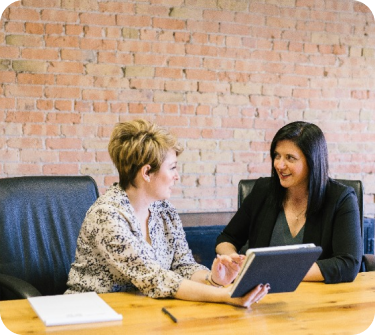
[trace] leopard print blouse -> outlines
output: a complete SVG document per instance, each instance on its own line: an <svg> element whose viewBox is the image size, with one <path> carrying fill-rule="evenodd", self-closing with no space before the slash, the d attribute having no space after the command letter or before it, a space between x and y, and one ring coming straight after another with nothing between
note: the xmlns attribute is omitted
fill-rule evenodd
<svg viewBox="0 0 375 335"><path fill-rule="evenodd" d="M87 213L78 238L75 259L69 272L67 293L74 293L92 291L99 293L127 291L137 289L147 296L155 298L170 297L174 296L184 278L189 279L198 270L209 270L195 262L187 243L181 221L175 209L169 201L157 201L150 206L149 230L151 245L145 241L126 192L116 183L90 207Z"/></svg>

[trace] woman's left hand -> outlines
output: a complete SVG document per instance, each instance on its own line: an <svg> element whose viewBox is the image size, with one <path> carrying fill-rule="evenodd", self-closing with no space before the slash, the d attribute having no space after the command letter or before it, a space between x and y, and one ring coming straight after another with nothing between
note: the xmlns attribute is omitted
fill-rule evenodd
<svg viewBox="0 0 375 335"><path fill-rule="evenodd" d="M233 282L233 281L237 276L241 268L243 261L245 257L242 255L234 254L232 255L217 255L213 262L211 270L212 274L211 277L214 282L215 283L220 285L225 286Z"/></svg>

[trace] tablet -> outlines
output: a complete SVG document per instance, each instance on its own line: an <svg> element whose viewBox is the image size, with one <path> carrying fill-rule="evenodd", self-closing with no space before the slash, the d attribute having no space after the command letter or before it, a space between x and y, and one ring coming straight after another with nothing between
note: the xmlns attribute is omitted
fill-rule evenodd
<svg viewBox="0 0 375 335"><path fill-rule="evenodd" d="M300 244L296 245L247 249L246 256L242 269L234 282L230 292L231 297L241 297L253 289L260 284L265 284L269 283L271 287L269 293L291 292L296 290L296 289L311 267L321 254L322 248L313 244Z"/></svg>

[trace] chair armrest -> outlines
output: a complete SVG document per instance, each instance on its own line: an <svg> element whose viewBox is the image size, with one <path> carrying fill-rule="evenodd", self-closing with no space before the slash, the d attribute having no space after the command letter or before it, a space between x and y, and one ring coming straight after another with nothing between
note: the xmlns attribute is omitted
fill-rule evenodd
<svg viewBox="0 0 375 335"><path fill-rule="evenodd" d="M371 254L364 254L363 257L363 261L365 268L365 270L366 272L371 271L375 271L375 255Z"/></svg>
<svg viewBox="0 0 375 335"><path fill-rule="evenodd" d="M34 286L23 280L15 277L3 274L0 274L0 288L4 288L11 292L15 295L16 298L21 299L26 299L29 297L40 296L42 295Z"/></svg>

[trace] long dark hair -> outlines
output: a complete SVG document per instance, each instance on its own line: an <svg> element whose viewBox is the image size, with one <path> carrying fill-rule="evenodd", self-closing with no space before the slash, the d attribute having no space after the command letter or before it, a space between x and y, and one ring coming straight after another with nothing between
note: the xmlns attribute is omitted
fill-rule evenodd
<svg viewBox="0 0 375 335"><path fill-rule="evenodd" d="M277 205L281 208L285 196L286 190L281 184L277 173L274 167L275 151L276 146L280 141L285 140L291 141L302 151L305 156L309 170L308 199L306 214L308 216L319 211L323 205L326 188L329 178L328 152L327 145L324 135L320 128L314 124L301 121L296 121L283 126L275 135L271 143L270 152L272 162L271 173L274 194Z"/></svg>

